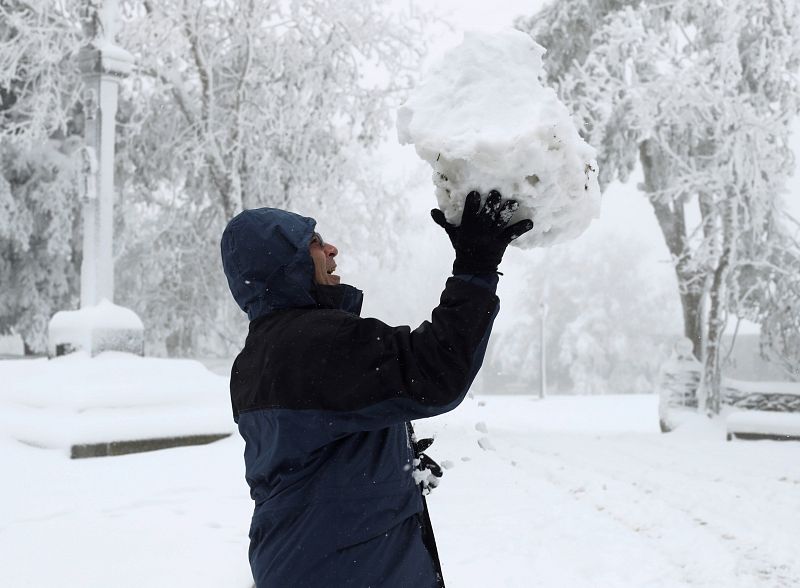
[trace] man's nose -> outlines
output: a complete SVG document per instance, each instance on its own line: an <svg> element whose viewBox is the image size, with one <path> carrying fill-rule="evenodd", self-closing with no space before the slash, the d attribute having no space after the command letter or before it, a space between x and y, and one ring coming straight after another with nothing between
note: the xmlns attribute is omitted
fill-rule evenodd
<svg viewBox="0 0 800 588"><path fill-rule="evenodd" d="M338 254L338 250L333 244L327 243L325 244L324 250L326 255L332 257L336 257Z"/></svg>

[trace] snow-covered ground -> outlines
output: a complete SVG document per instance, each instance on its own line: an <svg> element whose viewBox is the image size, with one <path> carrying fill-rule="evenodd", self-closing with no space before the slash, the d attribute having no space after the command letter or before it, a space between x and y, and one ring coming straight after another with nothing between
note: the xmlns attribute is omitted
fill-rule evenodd
<svg viewBox="0 0 800 588"><path fill-rule="evenodd" d="M800 586L800 562L797 558L797 538L800 534L800 442L725 442L723 428L707 427L663 435L658 432L655 396L642 396L553 397L543 401L522 397L485 397L419 429L438 430L437 456L449 457L457 463L431 498L432 517L439 536L445 574L452 586L711 587ZM487 437L496 451L481 451L477 440ZM485 423L488 435L476 430L476 423Z"/></svg>
<svg viewBox="0 0 800 588"><path fill-rule="evenodd" d="M144 357L118 352L105 352L92 359L86 352L77 352L50 360L43 358L0 361L0 432L29 445L46 449L58 449L68 454L72 445L208 434L229 434L236 430L230 416L229 396L223 382L198 361Z"/></svg>
<svg viewBox="0 0 800 588"><path fill-rule="evenodd" d="M800 586L797 540L800 530L800 442L725 442L721 427L688 428L666 436L658 433L656 396L553 397L542 401L522 396L476 396L450 414L417 424L418 435L437 434L430 455L453 464L428 500L449 587L624 587L660 586L735 587ZM69 460L63 450L44 450L18 443L7 428L0 431L0 587L250 587L247 532L251 505L243 478L242 442L235 436L210 445L107 458ZM16 362L0 362L0 382L6 367ZM225 378L218 377L221 391L227 386Z"/></svg>

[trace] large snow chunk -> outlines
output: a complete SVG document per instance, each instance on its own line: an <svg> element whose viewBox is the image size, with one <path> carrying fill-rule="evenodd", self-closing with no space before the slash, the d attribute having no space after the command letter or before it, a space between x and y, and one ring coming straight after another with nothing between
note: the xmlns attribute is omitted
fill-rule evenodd
<svg viewBox="0 0 800 588"><path fill-rule="evenodd" d="M431 165L438 204L449 222L459 225L466 195L475 189L485 197L489 190L498 189L504 197L516 199L520 205L511 222L532 218L535 228L514 243L523 247L547 246L578 237L599 214L600 200L595 150L580 138L569 112L553 90L542 85L544 74L542 59L545 50L528 35L513 29L496 33L466 33L462 44L446 53L398 111L397 126L400 143L414 145L419 156Z"/></svg>

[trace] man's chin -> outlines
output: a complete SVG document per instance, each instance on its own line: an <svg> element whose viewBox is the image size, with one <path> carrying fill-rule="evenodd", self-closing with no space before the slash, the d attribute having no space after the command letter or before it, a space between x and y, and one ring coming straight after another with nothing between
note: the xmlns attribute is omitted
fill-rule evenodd
<svg viewBox="0 0 800 588"><path fill-rule="evenodd" d="M327 278L328 285L339 285L341 281L341 280L340 276L332 274L329 274Z"/></svg>

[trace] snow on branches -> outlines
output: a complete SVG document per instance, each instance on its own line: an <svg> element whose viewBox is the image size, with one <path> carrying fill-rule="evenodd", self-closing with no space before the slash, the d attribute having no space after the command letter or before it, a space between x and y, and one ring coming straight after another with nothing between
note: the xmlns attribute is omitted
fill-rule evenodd
<svg viewBox="0 0 800 588"><path fill-rule="evenodd" d="M761 265L785 245L776 217L778 198L794 165L788 142L789 122L799 113L800 95L795 74L800 63L800 11L793 0L771 0L755 3L738 0L730 2L676 0L655 5L633 0L618 0L588 7L587 0L569 0L546 7L537 17L516 23L548 47L575 44L569 51L557 47L546 67L560 94L584 121L586 139L598 148L602 184L618 178L624 181L636 165L643 166L644 190L651 203L674 262L680 290L686 336L693 341L695 354L704 360L704 408L714 413L719 409L720 340L728 314L747 304L739 285L742 272Z"/></svg>

